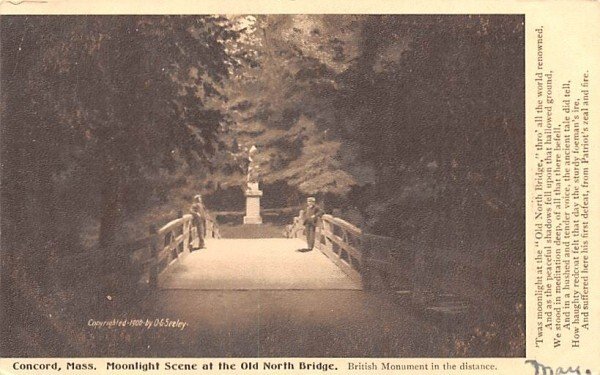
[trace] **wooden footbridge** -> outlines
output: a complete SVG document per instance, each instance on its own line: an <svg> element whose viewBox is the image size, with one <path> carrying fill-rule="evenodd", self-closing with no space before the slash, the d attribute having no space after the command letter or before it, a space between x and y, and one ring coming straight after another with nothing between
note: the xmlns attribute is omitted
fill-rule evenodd
<svg viewBox="0 0 600 375"><path fill-rule="evenodd" d="M325 214L318 224L315 249L307 252L300 215L286 229L281 238L262 238L244 239L222 238L216 220L209 214L206 219L205 248L192 251L197 245L198 236L191 215L184 215L159 228L151 228L149 236L128 245L129 263L139 270L138 289L147 291L143 300L143 316L185 322L185 330L145 331L128 347L132 356L234 357L279 356L287 357L372 356L385 357L438 355L441 338L439 328L422 319L422 312L436 307L426 304L433 299L428 291L437 286L425 283L419 275L419 267L424 263L415 247L394 239L366 234L348 221ZM448 304L442 307L451 314L459 314L463 306ZM107 355L123 356L116 351Z"/></svg>
<svg viewBox="0 0 600 375"><path fill-rule="evenodd" d="M364 235L360 229L348 222L330 215L324 215L320 221L317 230L315 250L310 252L306 250L305 236L300 214L285 230L285 238L237 239L225 239L221 237L216 220L209 214L206 218L206 248L191 252L198 244L198 233L192 223L192 215L185 215L168 223L159 229L150 228L150 236L133 244L138 247L131 254L131 261L143 268L142 276L139 281L140 285L155 289L220 290L297 289L372 289L373 275L377 274L377 280L390 279L391 272L395 281L405 280L404 288L412 289L413 255L408 253L399 261L390 239L369 235ZM401 261L411 266L401 266Z"/></svg>

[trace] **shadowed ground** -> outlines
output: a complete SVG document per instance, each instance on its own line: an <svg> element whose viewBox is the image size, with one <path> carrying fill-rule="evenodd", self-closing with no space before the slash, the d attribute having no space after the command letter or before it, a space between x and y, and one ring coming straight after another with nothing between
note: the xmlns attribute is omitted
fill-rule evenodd
<svg viewBox="0 0 600 375"><path fill-rule="evenodd" d="M409 310L381 296L356 290L283 290L213 291L167 290L156 292L153 307L147 311L147 316L185 321L189 325L183 330L165 328L144 333L142 345L136 345L136 354L140 356L215 357L418 357L439 355L444 334L431 325L415 318Z"/></svg>

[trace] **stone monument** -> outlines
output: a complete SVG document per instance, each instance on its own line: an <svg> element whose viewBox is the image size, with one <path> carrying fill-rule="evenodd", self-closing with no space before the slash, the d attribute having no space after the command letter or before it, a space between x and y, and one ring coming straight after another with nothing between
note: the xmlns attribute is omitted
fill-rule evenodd
<svg viewBox="0 0 600 375"><path fill-rule="evenodd" d="M253 156L257 150L256 146L252 146L248 153L248 159L249 163L248 165L247 186L245 191L246 201L246 214L243 219L243 224L262 224L262 219L260 213L260 198L263 194L259 187L259 168Z"/></svg>

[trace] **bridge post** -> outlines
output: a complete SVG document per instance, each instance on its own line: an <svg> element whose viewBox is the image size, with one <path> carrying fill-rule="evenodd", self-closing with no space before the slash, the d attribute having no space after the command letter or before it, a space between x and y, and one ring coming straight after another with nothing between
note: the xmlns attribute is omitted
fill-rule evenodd
<svg viewBox="0 0 600 375"><path fill-rule="evenodd" d="M205 222L205 238L214 238L213 222L212 221L210 218L206 218L208 219Z"/></svg>
<svg viewBox="0 0 600 375"><path fill-rule="evenodd" d="M321 234L324 235L325 244L323 246L328 250L332 252L333 252L333 244L331 238L333 234L333 228L331 223L330 221L321 219L322 225L322 230L325 232ZM322 245L319 243L320 246Z"/></svg>
<svg viewBox="0 0 600 375"><path fill-rule="evenodd" d="M149 228L149 233L150 237L149 246L150 257L152 260L149 267L149 287L152 289L156 289L158 286L158 261L157 257L158 253L158 236L156 227L152 224Z"/></svg>
<svg viewBox="0 0 600 375"><path fill-rule="evenodd" d="M184 215L181 216L184 220L182 227L183 235L183 253L189 253L190 251L189 247L190 239L190 230L191 220L188 220L184 218Z"/></svg>

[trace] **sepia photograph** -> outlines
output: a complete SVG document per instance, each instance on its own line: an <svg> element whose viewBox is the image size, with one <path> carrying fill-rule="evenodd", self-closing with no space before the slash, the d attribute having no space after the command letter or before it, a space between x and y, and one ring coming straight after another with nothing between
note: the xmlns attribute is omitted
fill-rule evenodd
<svg viewBox="0 0 600 375"><path fill-rule="evenodd" d="M446 358L525 357L525 338L525 16L521 14L218 14L206 15L3 15L0 19L0 210L1 228L0 279L0 357L259 358L366 358L353 369L369 371L369 358Z"/></svg>

